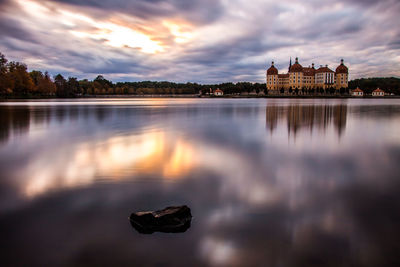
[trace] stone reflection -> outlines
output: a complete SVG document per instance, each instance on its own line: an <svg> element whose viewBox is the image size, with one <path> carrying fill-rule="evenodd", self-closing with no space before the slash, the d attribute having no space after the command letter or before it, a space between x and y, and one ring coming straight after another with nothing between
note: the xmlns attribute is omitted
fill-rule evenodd
<svg viewBox="0 0 400 267"><path fill-rule="evenodd" d="M162 210L152 211L147 211L135 212L130 215L129 219L132 226L136 231L142 234L153 234L154 232L171 233L183 233L187 231L191 225L192 216L190 208L185 205L183 206L178 206L168 207Z"/></svg>
<svg viewBox="0 0 400 267"><path fill-rule="evenodd" d="M276 129L278 124L282 123L282 121L286 120L288 134L296 135L300 129L308 129L311 131L315 128L325 131L328 126L333 125L339 137L340 137L346 128L347 114L347 105L304 105L276 106L278 105L267 105L266 110L266 126L272 134Z"/></svg>

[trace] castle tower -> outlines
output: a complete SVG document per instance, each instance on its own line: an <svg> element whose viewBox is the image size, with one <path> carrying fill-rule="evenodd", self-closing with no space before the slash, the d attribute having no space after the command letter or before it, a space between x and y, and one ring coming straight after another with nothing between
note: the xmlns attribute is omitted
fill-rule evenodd
<svg viewBox="0 0 400 267"><path fill-rule="evenodd" d="M268 94L277 94L278 92L278 82L279 84L278 75L278 69L274 66L274 62L272 61L271 67L267 70L266 75L266 83Z"/></svg>
<svg viewBox="0 0 400 267"><path fill-rule="evenodd" d="M299 61L297 57L296 56L295 64L294 64L290 67L289 74L289 88L290 86L292 90L299 89L301 89L303 86L303 75L304 77L303 69L302 65L299 64Z"/></svg>
<svg viewBox="0 0 400 267"><path fill-rule="evenodd" d="M336 74L336 90L340 90L342 88L348 88L348 68L344 65L344 61L345 60L341 59L341 63L336 69L335 76Z"/></svg>

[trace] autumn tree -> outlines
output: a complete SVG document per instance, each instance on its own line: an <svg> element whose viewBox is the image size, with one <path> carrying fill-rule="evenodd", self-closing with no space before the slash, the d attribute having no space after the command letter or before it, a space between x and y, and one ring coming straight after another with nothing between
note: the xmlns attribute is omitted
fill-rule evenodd
<svg viewBox="0 0 400 267"><path fill-rule="evenodd" d="M44 74L40 71L39 71L34 70L29 73L32 80L35 88L34 91L41 95L51 95L55 94L56 88L55 84L52 81L48 72L44 72L46 73Z"/></svg>
<svg viewBox="0 0 400 267"><path fill-rule="evenodd" d="M93 81L95 89L95 94L98 94L113 93L113 85L111 81L109 81L102 76L103 75L98 75Z"/></svg>
<svg viewBox="0 0 400 267"><path fill-rule="evenodd" d="M27 66L24 64L17 62L10 62L8 65L8 75L11 87L12 92L17 95L25 95L25 96L29 93L33 92L34 86L34 84L28 72L27 71Z"/></svg>
<svg viewBox="0 0 400 267"><path fill-rule="evenodd" d="M46 71L43 77L39 83L38 87L38 91L43 94L46 95L54 95L56 92L56 86L51 79L51 78L48 72Z"/></svg>
<svg viewBox="0 0 400 267"><path fill-rule="evenodd" d="M8 88L9 90L9 80L7 76L8 70L7 61L8 63L8 61L2 53L0 53L0 94L3 95L8 93L7 90Z"/></svg>
<svg viewBox="0 0 400 267"><path fill-rule="evenodd" d="M29 73L32 80L34 84L34 86L36 86L37 87L41 79L43 79L43 73L40 71L39 71L34 70Z"/></svg>
<svg viewBox="0 0 400 267"><path fill-rule="evenodd" d="M89 81L86 79L82 80L79 81L79 86L82 94L86 95L88 94L92 94L93 92L93 83Z"/></svg>

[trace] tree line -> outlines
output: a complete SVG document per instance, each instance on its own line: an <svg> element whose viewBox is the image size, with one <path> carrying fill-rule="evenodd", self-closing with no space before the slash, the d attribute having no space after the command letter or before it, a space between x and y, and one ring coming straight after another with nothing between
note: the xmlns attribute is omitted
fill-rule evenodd
<svg viewBox="0 0 400 267"><path fill-rule="evenodd" d="M114 83L99 75L93 80L84 79L80 80L74 77L64 78L60 73L51 78L49 73L35 70L29 72L25 64L18 62L9 62L1 52L0 55L0 97L19 97L23 98L38 97L74 97L96 95L149 95L200 94L210 93L219 87L226 94L261 93L262 92L266 93L266 83L255 83L245 82L213 84L183 83L176 83L165 81L118 82ZM349 82L349 88L354 89L358 86L367 93L371 93L375 89L379 87L389 93L400 94L400 79L396 78L370 78L366 79L358 79ZM310 93L330 93L328 92L321 92L317 90Z"/></svg>
<svg viewBox="0 0 400 267"><path fill-rule="evenodd" d="M32 71L28 73L26 65L18 62L8 62L4 55L0 53L0 93L2 96L13 95L27 96L32 94L36 94L51 95L56 93L56 87L50 76L47 72L43 73L39 71Z"/></svg>
<svg viewBox="0 0 400 267"><path fill-rule="evenodd" d="M114 83L99 75L93 80L84 79L80 80L74 77L65 78L60 73L51 78L49 73L35 70L28 72L27 65L19 62L9 62L1 52L0 54L0 96L5 97L21 97L25 98L34 97L75 97L93 95L160 95L183 94L205 94L218 88L224 91L225 94L239 94L245 92L260 92L265 90L265 84L245 82L233 83L225 83L208 85L204 85L196 83L176 83L164 81L118 82Z"/></svg>
<svg viewBox="0 0 400 267"><path fill-rule="evenodd" d="M383 90L387 93L392 93L396 95L400 95L400 79L398 78L393 77L389 78L366 78L356 79L349 82L349 88L350 88L354 89L358 87L363 90L365 94L371 94L373 90L379 88Z"/></svg>

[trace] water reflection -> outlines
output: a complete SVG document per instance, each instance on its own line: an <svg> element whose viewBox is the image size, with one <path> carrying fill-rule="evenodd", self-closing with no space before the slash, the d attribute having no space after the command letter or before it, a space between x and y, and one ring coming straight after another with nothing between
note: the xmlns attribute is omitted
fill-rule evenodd
<svg viewBox="0 0 400 267"><path fill-rule="evenodd" d="M2 107L0 105L0 142L5 141L12 135L18 135L27 132L29 128L30 122L30 112L28 108Z"/></svg>
<svg viewBox="0 0 400 267"><path fill-rule="evenodd" d="M382 100L365 101L309 100L302 102L290 100L217 100L167 103L159 100L152 106L150 100L137 105L122 105L122 101L85 105L0 105L3 141L0 145L0 228L4 234L0 242L4 266L28 265L32 266L55 265L155 266L397 266L399 262L400 186L398 178L400 154L400 103ZM155 210L160 207L178 205L185 202L193 211L194 221L189 231L181 235L155 233L150 236L139 235L127 222L127 214L135 210ZM296 136L296 143L291 142L287 136Z"/></svg>
<svg viewBox="0 0 400 267"><path fill-rule="evenodd" d="M287 124L287 130L289 135L291 134L296 135L300 128L308 128L311 132L314 127L324 130L333 123L339 137L345 131L347 116L347 105L300 105L278 106L273 104L266 107L266 126L270 131L272 135L277 126L282 120L286 120Z"/></svg>
<svg viewBox="0 0 400 267"><path fill-rule="evenodd" d="M58 189L86 185L94 182L99 178L116 180L131 179L141 175L150 175L162 177L166 179L174 179L182 177L185 173L189 171L194 163L194 155L193 148L183 140L168 138L166 134L162 132L150 132L145 134L119 137L113 137L97 142L90 142L74 145L72 150L64 150L64 153L56 158L51 159L53 155L52 151L44 151L40 158L34 159L31 162L26 168L23 175L25 180L22 191L26 197L33 197L53 189ZM51 165L46 164L51 161Z"/></svg>

